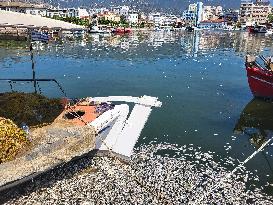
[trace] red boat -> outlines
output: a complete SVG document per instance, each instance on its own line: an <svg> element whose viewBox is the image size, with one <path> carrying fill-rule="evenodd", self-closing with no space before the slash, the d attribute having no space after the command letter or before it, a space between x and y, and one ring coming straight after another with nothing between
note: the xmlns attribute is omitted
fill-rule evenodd
<svg viewBox="0 0 273 205"><path fill-rule="evenodd" d="M117 28L113 30L113 33L118 34L125 34L130 33L133 31L129 28Z"/></svg>
<svg viewBox="0 0 273 205"><path fill-rule="evenodd" d="M247 57L246 63L246 67L248 79L249 86L254 96L257 97L268 98L273 99L273 64L269 61L263 58L263 59L265 63L265 68L260 65L257 63L255 58Z"/></svg>
<svg viewBox="0 0 273 205"><path fill-rule="evenodd" d="M251 33L266 33L267 31L266 27L262 26L259 26L255 25L257 26L249 26L248 28L248 32Z"/></svg>

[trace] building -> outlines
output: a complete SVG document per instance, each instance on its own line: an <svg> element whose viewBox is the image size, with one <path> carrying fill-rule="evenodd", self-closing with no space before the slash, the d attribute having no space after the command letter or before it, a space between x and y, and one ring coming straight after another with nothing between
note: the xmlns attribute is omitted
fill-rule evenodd
<svg viewBox="0 0 273 205"><path fill-rule="evenodd" d="M163 25L166 26L172 26L177 24L177 20L178 20L177 16L173 15L164 15L163 18Z"/></svg>
<svg viewBox="0 0 273 205"><path fill-rule="evenodd" d="M188 10L184 11L182 16L184 21L188 24L194 25L196 26L202 21L203 15L203 10L204 6L202 2L196 2L198 3L191 4L189 5Z"/></svg>
<svg viewBox="0 0 273 205"><path fill-rule="evenodd" d="M204 29L222 29L227 27L227 23L226 21L222 19L217 19L219 20L211 20L201 21L198 26L199 28Z"/></svg>
<svg viewBox="0 0 273 205"><path fill-rule="evenodd" d="M0 10L10 11L15 12L29 14L35 15L46 16L47 8L47 6L43 4L34 4L19 2L11 2L3 1L5 2L0 2Z"/></svg>
<svg viewBox="0 0 273 205"><path fill-rule="evenodd" d="M223 16L228 25L232 25L237 22L238 22L239 16L239 10L229 10L225 12Z"/></svg>
<svg viewBox="0 0 273 205"><path fill-rule="evenodd" d="M195 13L197 12L197 4L195 3L191 4L189 4L188 9L188 11Z"/></svg>
<svg viewBox="0 0 273 205"><path fill-rule="evenodd" d="M129 12L128 17L127 19L130 25L134 24L138 24L139 22L139 14L136 12Z"/></svg>
<svg viewBox="0 0 273 205"><path fill-rule="evenodd" d="M267 21L268 16L271 12L271 8L269 0L243 0L241 1L240 14L240 21L242 25L246 25L248 26L256 24L265 24Z"/></svg>
<svg viewBox="0 0 273 205"><path fill-rule="evenodd" d="M202 20L203 10L204 5L203 4L202 2L197 2L197 6L196 17L196 26L198 26Z"/></svg>
<svg viewBox="0 0 273 205"><path fill-rule="evenodd" d="M186 10L185 10L182 15L183 20L187 23L185 24L193 24L191 25L195 24L196 20L196 13L192 11Z"/></svg>
<svg viewBox="0 0 273 205"><path fill-rule="evenodd" d="M202 21L214 20L218 19L223 16L223 8L220 6L204 6L203 11L202 17Z"/></svg>
<svg viewBox="0 0 273 205"><path fill-rule="evenodd" d="M110 21L119 23L121 20L120 14L119 16L118 14L111 12L107 12L103 14L99 14L97 15L98 19L102 19Z"/></svg>
<svg viewBox="0 0 273 205"><path fill-rule="evenodd" d="M150 24L152 24L156 27L161 27L159 26L163 25L163 21L164 19L158 11L157 13L153 13L149 14L148 19Z"/></svg>
<svg viewBox="0 0 273 205"><path fill-rule="evenodd" d="M115 7L112 7L111 10L112 12L118 15L128 17L130 9L128 6L119 6Z"/></svg>
<svg viewBox="0 0 273 205"><path fill-rule="evenodd" d="M62 18L67 17L72 17L73 14L69 14L68 10L67 9L51 8L47 10L46 16L51 18L56 17L64 17Z"/></svg>
<svg viewBox="0 0 273 205"><path fill-rule="evenodd" d="M75 16L76 18L85 19L89 19L90 16L87 10L83 8L77 8L79 9L75 9Z"/></svg>
<svg viewBox="0 0 273 205"><path fill-rule="evenodd" d="M69 8L63 9L55 8L51 8L46 11L46 16L51 18L56 17L60 17L64 18L69 17L73 17L83 19L89 19L89 14L86 9L78 8Z"/></svg>

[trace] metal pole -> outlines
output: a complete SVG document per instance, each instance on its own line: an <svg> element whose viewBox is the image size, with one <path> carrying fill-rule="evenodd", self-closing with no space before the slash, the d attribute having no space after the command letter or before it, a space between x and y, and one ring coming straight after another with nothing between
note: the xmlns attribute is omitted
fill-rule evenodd
<svg viewBox="0 0 273 205"><path fill-rule="evenodd" d="M30 50L31 56L32 66L33 80L35 93L37 93L37 86L36 77L35 70L34 55L33 50L32 43L30 43Z"/></svg>

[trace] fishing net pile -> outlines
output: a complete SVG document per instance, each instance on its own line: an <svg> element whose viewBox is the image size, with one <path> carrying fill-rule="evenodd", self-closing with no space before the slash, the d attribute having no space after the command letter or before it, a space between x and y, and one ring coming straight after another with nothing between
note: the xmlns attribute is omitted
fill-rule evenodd
<svg viewBox="0 0 273 205"><path fill-rule="evenodd" d="M90 158L86 157L75 162L70 163L41 177L23 188L24 193L19 194L15 191L5 194L13 199L6 201L7 204L77 204L168 204L273 204L273 197L266 195L259 186L250 190L247 184L257 179L257 176L246 170L239 172L228 178L229 170L214 159L213 152L202 152L200 147L188 146L184 146L180 147L172 144L151 144L149 145L144 145L137 149L130 164L124 164L114 158L98 157ZM235 163L235 159L229 158L225 159L225 162L231 165Z"/></svg>
<svg viewBox="0 0 273 205"><path fill-rule="evenodd" d="M9 119L1 118L0 116L0 164L2 163L13 159L23 147L25 147L30 143L26 136L26 135L25 131L21 129Z"/></svg>
<svg viewBox="0 0 273 205"><path fill-rule="evenodd" d="M61 103L60 99L50 99L44 96L38 94L32 93L10 92L6 93L0 94L0 116L9 119L13 120L16 125L21 126L23 122L23 124L30 126L34 126L39 125L45 123L52 123L56 118L56 117L60 115L63 110L63 107Z"/></svg>

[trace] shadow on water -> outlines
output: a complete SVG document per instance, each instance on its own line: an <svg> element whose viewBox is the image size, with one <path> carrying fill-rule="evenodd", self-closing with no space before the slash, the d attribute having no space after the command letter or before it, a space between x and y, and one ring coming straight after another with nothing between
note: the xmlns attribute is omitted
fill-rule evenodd
<svg viewBox="0 0 273 205"><path fill-rule="evenodd" d="M262 99L258 98L254 98L247 104L242 112L238 121L234 129L234 133L239 134L237 135L243 134L249 137L250 144L254 146L256 150L262 146L266 141L272 138L273 130L273 101L271 100ZM262 150L260 155L265 161L264 165L268 166L268 172L273 176L273 164L271 158L270 158L267 150ZM273 193L273 187L267 186L264 190L268 193Z"/></svg>
<svg viewBox="0 0 273 205"><path fill-rule="evenodd" d="M258 148L269 138L269 133L273 133L273 103L272 101L268 101L261 99L254 98L251 102L248 103L242 112L238 121L234 129L234 132L238 134L243 133L249 136L249 140L251 144Z"/></svg>

